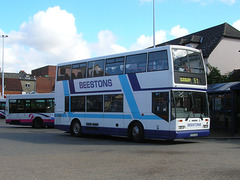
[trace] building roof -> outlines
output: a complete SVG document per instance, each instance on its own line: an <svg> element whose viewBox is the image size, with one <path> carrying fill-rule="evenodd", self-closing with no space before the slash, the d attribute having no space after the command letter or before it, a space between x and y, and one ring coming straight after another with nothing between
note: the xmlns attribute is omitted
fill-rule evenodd
<svg viewBox="0 0 240 180"><path fill-rule="evenodd" d="M34 77L29 74L28 74L23 71L18 72L20 73L12 73L4 72L4 78L11 78L20 79L31 80L35 80ZM0 73L0 77L2 77L2 73Z"/></svg>
<svg viewBox="0 0 240 180"><path fill-rule="evenodd" d="M240 87L240 82L228 82L230 83L226 83L210 84L209 83L208 88L207 92L210 93L220 93L229 92L234 89L236 89Z"/></svg>
<svg viewBox="0 0 240 180"><path fill-rule="evenodd" d="M156 46L173 45L184 45L188 44L193 43L197 44L197 49L201 49L203 54L204 59L209 57L209 56L218 44L222 39L224 37L238 39L240 40L240 31L239 31L227 23L223 23L223 24L218 25L204 30L187 35L170 41L158 45Z"/></svg>
<svg viewBox="0 0 240 180"><path fill-rule="evenodd" d="M230 76L231 74L231 81L239 81L240 79L240 69L235 69L231 72Z"/></svg>

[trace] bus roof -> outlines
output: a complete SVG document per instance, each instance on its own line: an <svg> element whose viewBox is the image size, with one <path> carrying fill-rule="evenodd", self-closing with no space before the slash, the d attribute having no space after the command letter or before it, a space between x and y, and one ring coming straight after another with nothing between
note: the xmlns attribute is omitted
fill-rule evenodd
<svg viewBox="0 0 240 180"><path fill-rule="evenodd" d="M56 93L41 93L37 94L17 94L7 95L7 97L5 98L10 99L17 99L15 98L20 99L29 99L44 98L54 98L55 94Z"/></svg>
<svg viewBox="0 0 240 180"><path fill-rule="evenodd" d="M135 54L145 53L154 51L165 50L175 48L184 49L188 49L193 51L200 52L200 50L190 47L178 45L169 45L165 46L162 46L153 48L149 48L135 51L129 51L122 53L114 54L103 56L95 57L87 59L83 59L71 61L66 62L62 63L60 63L56 66L61 66L78 63L81 62L86 62L93 61L97 60L106 59L117 57L125 56Z"/></svg>

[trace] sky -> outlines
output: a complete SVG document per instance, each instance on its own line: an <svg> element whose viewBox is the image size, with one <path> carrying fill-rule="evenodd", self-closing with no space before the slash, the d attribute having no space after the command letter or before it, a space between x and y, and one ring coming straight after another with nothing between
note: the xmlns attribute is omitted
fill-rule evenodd
<svg viewBox="0 0 240 180"><path fill-rule="evenodd" d="M0 0L0 35L9 35L4 40L4 72L12 72L17 73L22 70L29 73L34 69L49 65L56 65L59 63L118 53L142 49L146 48L153 45L153 0L49 0ZM221 24L226 22L240 31L240 0L155 0L155 30L156 44L162 43L179 37ZM3 38L0 36L0 55L0 66L2 69L2 54Z"/></svg>

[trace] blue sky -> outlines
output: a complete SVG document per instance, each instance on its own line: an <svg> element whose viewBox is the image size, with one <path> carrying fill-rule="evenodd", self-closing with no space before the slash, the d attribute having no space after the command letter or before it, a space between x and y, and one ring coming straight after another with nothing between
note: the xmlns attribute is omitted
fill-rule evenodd
<svg viewBox="0 0 240 180"><path fill-rule="evenodd" d="M47 65L56 65L57 63L122 52L146 48L152 45L152 36L153 32L152 25L152 0L46 0L8 0L6 1L0 0L0 34L8 34L9 38L5 38L5 72L17 72L23 70L29 73L34 69ZM156 43L160 43L214 26L227 22L231 25L240 30L240 0L155 0Z"/></svg>

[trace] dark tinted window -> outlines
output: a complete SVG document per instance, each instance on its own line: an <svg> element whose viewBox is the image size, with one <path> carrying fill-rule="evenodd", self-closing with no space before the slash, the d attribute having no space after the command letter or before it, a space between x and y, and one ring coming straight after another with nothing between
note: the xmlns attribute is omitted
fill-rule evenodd
<svg viewBox="0 0 240 180"><path fill-rule="evenodd" d="M85 110L85 96L72 96L71 99L71 111L74 112L84 112Z"/></svg>
<svg viewBox="0 0 240 180"><path fill-rule="evenodd" d="M87 63L79 63L81 64L76 64L72 65L72 79L75 79L86 78L86 75Z"/></svg>
<svg viewBox="0 0 240 180"><path fill-rule="evenodd" d="M149 54L148 67L148 71L152 71L167 70L168 68L168 64L167 51L159 51L155 52L150 52Z"/></svg>
<svg viewBox="0 0 240 180"><path fill-rule="evenodd" d="M168 121L169 117L169 93L167 92L154 92L156 93L152 93L152 112L161 118L167 121Z"/></svg>
<svg viewBox="0 0 240 180"><path fill-rule="evenodd" d="M142 54L132 55L126 57L126 73L131 73L144 72L146 71L146 67L147 55L146 53Z"/></svg>
<svg viewBox="0 0 240 180"><path fill-rule="evenodd" d="M93 61L88 63L88 77L96 77L103 76L104 74L104 60L101 60L97 61Z"/></svg>
<svg viewBox="0 0 240 180"><path fill-rule="evenodd" d="M106 67L105 74L106 76L110 75L114 75L123 74L124 70L124 57L117 57L119 58L115 58L107 59L106 62Z"/></svg>
<svg viewBox="0 0 240 180"><path fill-rule="evenodd" d="M62 66L58 67L58 74L57 79L58 81L65 80L69 80L71 76L71 65L66 65L68 66Z"/></svg>
<svg viewBox="0 0 240 180"><path fill-rule="evenodd" d="M103 112L103 96L101 95L95 95L93 96L87 96L87 111L90 112Z"/></svg>
<svg viewBox="0 0 240 180"><path fill-rule="evenodd" d="M104 95L104 111L107 112L123 112L123 95L121 94L115 94L113 95Z"/></svg>

